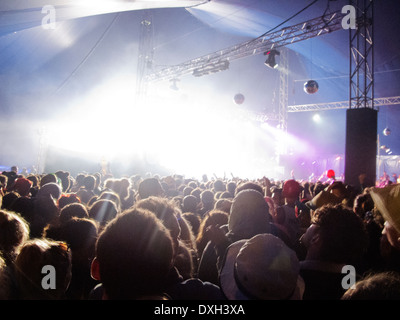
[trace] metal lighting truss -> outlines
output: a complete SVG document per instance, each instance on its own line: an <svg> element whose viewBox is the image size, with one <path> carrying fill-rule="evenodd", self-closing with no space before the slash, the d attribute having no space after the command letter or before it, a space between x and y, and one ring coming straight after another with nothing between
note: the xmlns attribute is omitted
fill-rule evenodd
<svg viewBox="0 0 400 320"><path fill-rule="evenodd" d="M253 55L262 54L274 48L277 48L342 29L341 23L343 15L339 10L292 26L286 27L278 31L269 32L264 35L246 42L199 57L182 63L178 65L170 66L146 75L143 79L148 82L174 79L190 73L196 76L224 70L228 67L230 61Z"/></svg>
<svg viewBox="0 0 400 320"><path fill-rule="evenodd" d="M153 59L154 52L153 45L153 29L152 16L149 10L144 10L143 18L140 23L139 55L138 60L137 68L136 91L136 95L140 105L146 97L147 91L147 86L143 79L147 71L151 66Z"/></svg>
<svg viewBox="0 0 400 320"><path fill-rule="evenodd" d="M288 106L288 112L300 112L317 111L321 111L339 109L345 109L349 108L349 101L341 101L337 102L333 102L321 103L312 104L296 105ZM381 106L398 105L400 104L400 96L391 97L377 98L374 99L374 106L377 107ZM352 100L350 108L357 108L356 102L358 101Z"/></svg>
<svg viewBox="0 0 400 320"><path fill-rule="evenodd" d="M350 83L349 108L369 108L374 109L374 42L373 38L374 34L373 25L373 0L353 0L349 2L355 9L355 13L356 19L355 24L355 28L350 28L349 38L350 46Z"/></svg>
<svg viewBox="0 0 400 320"><path fill-rule="evenodd" d="M289 72L288 59L288 53L286 48L282 48L280 51L280 64L281 68L279 76L280 76L279 95L279 112L278 116L279 126L282 131L287 132L287 127L288 109L287 111L288 103L288 76Z"/></svg>

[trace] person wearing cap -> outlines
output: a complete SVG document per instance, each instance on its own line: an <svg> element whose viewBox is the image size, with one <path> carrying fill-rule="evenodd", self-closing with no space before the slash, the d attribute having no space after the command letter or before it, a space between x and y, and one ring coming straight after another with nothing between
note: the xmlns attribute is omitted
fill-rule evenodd
<svg viewBox="0 0 400 320"><path fill-rule="evenodd" d="M230 245L227 250L220 274L220 283L221 289L228 300L301 300L304 290L304 280L299 276L300 264L295 252L285 245L283 241L277 237L270 234L259 234L247 240L240 240Z"/></svg>
<svg viewBox="0 0 400 320"><path fill-rule="evenodd" d="M311 225L303 235L300 240L306 249L306 254L305 259L300 262L300 274L305 282L305 291L303 297L304 300L316 300L320 299L329 300L339 300L347 288L342 287L342 281L345 274L342 273L343 267L347 265L352 265L356 270L367 247L368 237L362 220L349 208L341 204L332 205L328 204L317 209L314 213L311 220Z"/></svg>
<svg viewBox="0 0 400 320"><path fill-rule="evenodd" d="M25 197L29 196L31 187L32 187L32 181L29 180L25 178L17 178L13 187L12 190L13 191L17 192L20 196Z"/></svg>
<svg viewBox="0 0 400 320"><path fill-rule="evenodd" d="M270 233L282 239L285 243L289 242L287 236L273 222L272 217L269 211L269 207L262 193L253 189L246 189L239 192L233 200L227 226L219 226L211 225L208 230L209 236L211 239L206 246L200 259L198 271L198 276L203 280L218 284L218 270L225 254L227 247L234 242L245 239L249 239L257 234L266 233Z"/></svg>
<svg viewBox="0 0 400 320"><path fill-rule="evenodd" d="M382 188L376 187L370 188L369 192L374 202L375 207L382 216L384 220L384 224L380 244L380 249L381 255L384 261L384 269L391 271L400 271L400 184L392 184Z"/></svg>
<svg viewBox="0 0 400 320"><path fill-rule="evenodd" d="M290 240L292 245L296 243L300 236L300 225L299 221L296 216L296 207L299 203L299 196L302 190L301 186L295 179L291 179L284 182L282 190L282 195L284 199L284 205L280 206L276 208L275 222L283 227L284 230Z"/></svg>
<svg viewBox="0 0 400 320"><path fill-rule="evenodd" d="M49 182L42 186L41 186L36 195L35 198L46 197L50 197L55 200L58 201L62 195L62 191L61 186L57 183L53 182Z"/></svg>

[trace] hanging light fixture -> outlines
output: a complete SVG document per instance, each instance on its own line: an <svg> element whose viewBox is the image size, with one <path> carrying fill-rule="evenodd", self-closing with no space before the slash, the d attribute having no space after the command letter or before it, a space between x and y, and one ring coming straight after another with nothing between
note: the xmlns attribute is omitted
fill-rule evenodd
<svg viewBox="0 0 400 320"><path fill-rule="evenodd" d="M275 56L278 55L280 55L280 52L274 49L273 49L263 54L268 56L264 64L269 67L273 69L275 69L279 66L278 65L276 62Z"/></svg>
<svg viewBox="0 0 400 320"><path fill-rule="evenodd" d="M179 90L178 85L177 87L177 82L181 80L178 80L180 79L174 78L169 81L171 82L170 89L177 91Z"/></svg>

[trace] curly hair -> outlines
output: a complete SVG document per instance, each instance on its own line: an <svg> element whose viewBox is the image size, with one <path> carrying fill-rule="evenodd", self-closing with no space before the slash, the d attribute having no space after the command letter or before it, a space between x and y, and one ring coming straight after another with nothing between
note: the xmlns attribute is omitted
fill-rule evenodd
<svg viewBox="0 0 400 320"><path fill-rule="evenodd" d="M368 236L361 218L356 215L351 209L341 204L334 205L330 204L321 207L315 211L311 219L311 223L316 225L319 230L319 234L322 240L321 259L327 261L346 264L356 262L366 250L368 242Z"/></svg>

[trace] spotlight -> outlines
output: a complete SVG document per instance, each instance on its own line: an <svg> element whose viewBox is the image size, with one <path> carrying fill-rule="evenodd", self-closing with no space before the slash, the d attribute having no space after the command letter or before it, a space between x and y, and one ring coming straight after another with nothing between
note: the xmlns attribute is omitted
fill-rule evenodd
<svg viewBox="0 0 400 320"><path fill-rule="evenodd" d="M175 90L175 91L179 90L179 89L176 83L178 83L176 82L181 80L175 78L173 79L172 79L169 81L173 84L170 85L170 89Z"/></svg>
<svg viewBox="0 0 400 320"><path fill-rule="evenodd" d="M379 148L383 150L388 154L392 154L392 153L391 149L386 146L387 145L383 145Z"/></svg>
<svg viewBox="0 0 400 320"><path fill-rule="evenodd" d="M312 121L319 123L321 120L321 118L319 114L315 114L316 115L313 115L312 119L314 120Z"/></svg>
<svg viewBox="0 0 400 320"><path fill-rule="evenodd" d="M275 57L276 55L280 55L280 52L274 49L263 54L268 56L264 64L269 67L273 69L275 69L279 66L278 65L276 62Z"/></svg>

